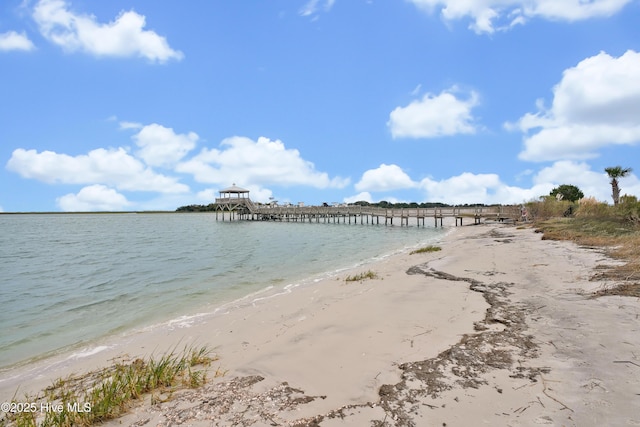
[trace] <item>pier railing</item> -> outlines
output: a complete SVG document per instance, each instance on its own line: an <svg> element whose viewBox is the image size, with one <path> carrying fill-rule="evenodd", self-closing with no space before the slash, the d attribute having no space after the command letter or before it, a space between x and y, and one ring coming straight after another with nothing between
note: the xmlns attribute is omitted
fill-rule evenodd
<svg viewBox="0 0 640 427"><path fill-rule="evenodd" d="M465 218L473 219L475 223L479 223L483 220L491 219L499 221L516 221L520 219L520 210L518 206L450 207L418 208L383 208L371 206L350 205L346 206L280 206L256 205L250 203L241 203L242 207L233 213L238 219L249 220L259 220L325 222L345 222L376 223L380 224L382 219L386 225L393 224L394 219L400 219L400 225L409 225L409 220L418 225L424 225L427 218L433 218L436 226L442 226L442 218L455 218L456 224L462 224Z"/></svg>

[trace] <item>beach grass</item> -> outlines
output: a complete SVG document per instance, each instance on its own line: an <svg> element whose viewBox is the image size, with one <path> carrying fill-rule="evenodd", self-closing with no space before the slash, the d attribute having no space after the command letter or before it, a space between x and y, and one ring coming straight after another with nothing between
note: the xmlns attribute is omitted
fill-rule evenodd
<svg viewBox="0 0 640 427"><path fill-rule="evenodd" d="M378 274L370 270L367 271L362 273L347 276L345 279L346 282L357 282L355 281L361 282L365 280L371 279L375 279L379 277Z"/></svg>
<svg viewBox="0 0 640 427"><path fill-rule="evenodd" d="M441 250L441 247L432 245L430 245L412 251L409 253L410 255L422 253L427 253L436 252Z"/></svg>
<svg viewBox="0 0 640 427"><path fill-rule="evenodd" d="M640 245L640 225L637 221L631 220L627 217L619 215L619 209L611 207L605 208L598 206L597 216L585 211L581 215L579 207L575 217L563 218L553 218L535 222L536 231L543 233L543 239L556 240L569 240L585 247L602 249L607 255L619 261L616 265L602 265L596 266L596 272L592 279L609 282L596 292L593 296L619 295L635 297L640 297L640 253L637 249Z"/></svg>
<svg viewBox="0 0 640 427"><path fill-rule="evenodd" d="M58 379L38 396L25 396L23 400L14 398L15 403L30 402L31 406L26 406L24 411L4 414L4 419L0 417L0 426L32 427L75 426L92 426L125 414L136 402L147 396L154 402L169 400L173 392L180 389L201 387L206 381L208 368L218 358L206 347L195 348L187 347L179 354L175 350L158 358L136 359L128 363L117 362L110 367L84 375ZM224 374L217 368L213 376L219 376ZM43 405L56 410L42 410Z"/></svg>

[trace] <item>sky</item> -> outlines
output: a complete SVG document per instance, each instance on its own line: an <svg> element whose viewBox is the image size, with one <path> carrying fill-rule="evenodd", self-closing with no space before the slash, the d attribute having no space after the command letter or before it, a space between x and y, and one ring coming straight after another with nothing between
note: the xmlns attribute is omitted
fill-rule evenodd
<svg viewBox="0 0 640 427"><path fill-rule="evenodd" d="M537 199L561 184L577 185L586 196L611 203L611 186L604 168L617 165L635 170L620 181L621 194L640 195L640 0L189 0L3 0L0 8L0 212L173 210L182 205L212 203L221 190L235 184L249 190L252 201L314 204L364 201L517 204Z"/></svg>

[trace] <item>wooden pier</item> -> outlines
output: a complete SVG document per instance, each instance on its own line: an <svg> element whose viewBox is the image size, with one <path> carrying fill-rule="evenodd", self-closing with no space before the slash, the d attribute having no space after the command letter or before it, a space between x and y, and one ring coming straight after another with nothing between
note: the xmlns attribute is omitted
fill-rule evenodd
<svg viewBox="0 0 640 427"><path fill-rule="evenodd" d="M394 220L401 226L408 226L412 223L418 226L425 226L427 219L433 219L435 227L443 226L443 218L455 218L455 226L462 225L464 219L474 220L474 224L480 224L483 220L508 221L516 221L520 219L520 210L518 206L509 205L505 206L471 207L404 208L382 208L370 206L351 205L343 206L278 206L254 204L248 197L248 191L234 185L230 188L220 191L221 197L215 199L216 209L216 221L221 213L223 222L226 216L231 220L272 221L322 223L336 223L384 225L394 225Z"/></svg>

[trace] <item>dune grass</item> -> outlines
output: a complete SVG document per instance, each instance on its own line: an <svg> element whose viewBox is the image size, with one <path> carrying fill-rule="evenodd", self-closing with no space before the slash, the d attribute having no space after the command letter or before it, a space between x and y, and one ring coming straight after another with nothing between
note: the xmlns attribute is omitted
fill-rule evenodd
<svg viewBox="0 0 640 427"><path fill-rule="evenodd" d="M92 426L123 415L137 401L150 395L151 401L169 400L173 392L182 388L197 388L205 383L208 369L213 361L217 360L206 346L199 348L186 348L180 354L173 351L157 359L136 359L129 363L118 362L107 368L84 375L59 379L37 396L26 396L22 399L14 398L14 402L32 403L36 405L37 410L33 411L33 406L24 411L4 414L4 419L0 417L0 426L32 427L75 426ZM41 410L42 405L50 405L60 410ZM213 376L219 376L224 373L217 369Z"/></svg>
<svg viewBox="0 0 640 427"><path fill-rule="evenodd" d="M356 281L361 282L368 279L375 279L379 277L378 274L370 270L368 270L368 271L354 275L350 275L345 278L346 283L347 282L354 282Z"/></svg>
<svg viewBox="0 0 640 427"><path fill-rule="evenodd" d="M430 245L412 251L409 253L410 255L422 253L427 253L436 252L441 250L441 247L432 245Z"/></svg>
<svg viewBox="0 0 640 427"><path fill-rule="evenodd" d="M618 295L640 297L640 245L640 223L615 215L600 214L596 216L588 215L579 215L579 209L576 217L568 218L553 218L535 222L536 231L543 233L543 239L573 241L582 246L593 248L601 248L608 256L623 262L615 266L596 266L597 273L593 276L593 280L609 281L593 296Z"/></svg>

